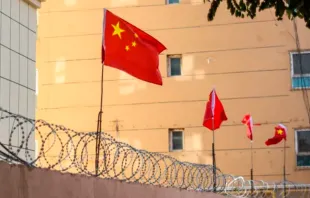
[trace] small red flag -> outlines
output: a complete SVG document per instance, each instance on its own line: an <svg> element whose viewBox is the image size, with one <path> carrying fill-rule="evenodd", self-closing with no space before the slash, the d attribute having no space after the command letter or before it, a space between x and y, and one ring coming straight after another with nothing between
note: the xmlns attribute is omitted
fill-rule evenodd
<svg viewBox="0 0 310 198"><path fill-rule="evenodd" d="M162 85L162 78L159 69L159 59L158 55L167 48L157 40L151 36L128 22L109 11L104 8L103 42L102 43L102 62L106 65L123 71L141 80L152 83Z"/></svg>
<svg viewBox="0 0 310 198"><path fill-rule="evenodd" d="M277 144L282 141L283 138L286 142L287 132L287 128L282 124L280 124L275 127L275 134L273 138L268 139L265 143L267 146Z"/></svg>
<svg viewBox="0 0 310 198"><path fill-rule="evenodd" d="M252 116L250 114L246 114L241 122L245 125L247 126L247 136L252 142L253 138L253 127L254 125L258 126L261 124L254 124Z"/></svg>
<svg viewBox="0 0 310 198"><path fill-rule="evenodd" d="M209 100L206 105L206 108L203 122L203 126L211 130L215 130L219 128L222 122L227 120L227 117L224 110L223 106L216 93L215 89L213 89L209 95Z"/></svg>

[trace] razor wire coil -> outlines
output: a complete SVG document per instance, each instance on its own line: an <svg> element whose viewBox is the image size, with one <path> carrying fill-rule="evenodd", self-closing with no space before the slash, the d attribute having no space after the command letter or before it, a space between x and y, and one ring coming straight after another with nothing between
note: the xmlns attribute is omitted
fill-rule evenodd
<svg viewBox="0 0 310 198"><path fill-rule="evenodd" d="M5 110L0 107L0 133L9 133L9 137L7 142L1 142L5 139L0 139L0 158L10 163L20 163L30 166L35 167L87 175L96 177L94 164L96 132L80 133L60 125L51 124L43 120L33 120L10 112ZM205 192L209 192L213 190L213 166L180 161L168 155L137 149L126 143L117 141L110 135L102 132L101 136L99 170L99 176L108 179L115 179L128 182L134 182L165 187L172 187L189 190ZM270 183L263 181L253 181L253 194L251 191L251 181L247 180L243 177L224 174L218 169L216 169L217 173L216 189L218 193L229 196L238 197L270 197L270 194L275 194L283 197L285 185L287 198L297 192L299 193L300 197L310 197L310 186L287 181L278 183ZM38 148L35 148L36 143Z"/></svg>

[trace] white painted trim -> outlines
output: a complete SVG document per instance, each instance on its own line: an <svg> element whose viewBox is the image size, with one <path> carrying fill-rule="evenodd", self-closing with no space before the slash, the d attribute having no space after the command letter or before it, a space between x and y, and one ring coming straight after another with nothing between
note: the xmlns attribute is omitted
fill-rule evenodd
<svg viewBox="0 0 310 198"><path fill-rule="evenodd" d="M37 21L36 19L37 23L36 25L38 26L39 25L40 13L37 9L36 12L36 17Z"/></svg>
<svg viewBox="0 0 310 198"><path fill-rule="evenodd" d="M170 77L171 77L171 61L169 56L167 56L167 76Z"/></svg>
<svg viewBox="0 0 310 198"><path fill-rule="evenodd" d="M295 142L294 140L295 144L295 151L297 157L298 151L298 137L297 136L298 130L295 130ZM297 160L297 159L296 158L296 160Z"/></svg>
<svg viewBox="0 0 310 198"><path fill-rule="evenodd" d="M23 0L36 8L40 8L41 6L41 2L44 2L46 0Z"/></svg>
<svg viewBox="0 0 310 198"><path fill-rule="evenodd" d="M305 54L310 53L310 50L305 50L300 52L301 54ZM292 51L289 53L294 54L298 54L298 52L296 51Z"/></svg>
<svg viewBox="0 0 310 198"><path fill-rule="evenodd" d="M36 69L36 82L35 93L38 97L39 92L39 88L38 84L39 80L39 72L37 68Z"/></svg>

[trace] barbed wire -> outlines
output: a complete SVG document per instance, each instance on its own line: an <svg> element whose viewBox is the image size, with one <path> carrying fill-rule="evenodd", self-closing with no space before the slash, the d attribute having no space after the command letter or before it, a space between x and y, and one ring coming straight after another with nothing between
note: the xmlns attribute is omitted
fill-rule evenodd
<svg viewBox="0 0 310 198"><path fill-rule="evenodd" d="M20 115L14 114L0 107L0 152L0 158L10 163L21 163L27 166L34 167L44 168L66 172L96 176L95 163L95 152L96 132L77 132L60 125L51 124L43 120L33 120ZM115 179L128 182L137 182L143 184L147 184L156 185L164 187L172 187L189 190L208 192L213 190L213 178L212 173L213 169L213 165L198 164L180 161L170 156L159 153L149 152L145 150L137 149L128 144L117 141L110 135L106 133L101 134L99 173L99 177L110 179ZM270 183L263 181L253 181L254 185L254 190L252 195L251 190L251 181L247 180L243 177L224 174L217 168L217 192L226 195L236 197L270 197L272 194L283 195L284 184L287 188L286 195L297 193L299 197L310 197L310 189L308 185L298 184L291 182Z"/></svg>

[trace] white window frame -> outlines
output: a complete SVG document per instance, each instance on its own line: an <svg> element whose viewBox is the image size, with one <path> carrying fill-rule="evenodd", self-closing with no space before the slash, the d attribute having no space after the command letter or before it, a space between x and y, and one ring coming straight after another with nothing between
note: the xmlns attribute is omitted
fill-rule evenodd
<svg viewBox="0 0 310 198"><path fill-rule="evenodd" d="M298 166L297 163L297 156L310 156L310 152L299 152L298 149L298 145L299 147L298 142L298 132L307 131L310 133L310 128L305 128L303 129L295 129L295 148L296 158L295 160L297 169L298 168L310 168L310 166Z"/></svg>
<svg viewBox="0 0 310 198"><path fill-rule="evenodd" d="M171 73L171 58L180 58L180 70L181 72L179 76L182 76L182 55L180 54L168 54L167 57L167 71L168 69L167 73L168 77L178 77L176 76L172 76Z"/></svg>
<svg viewBox="0 0 310 198"><path fill-rule="evenodd" d="M294 55L300 53L296 51L291 51L290 54L290 58L291 74L291 88L294 90L309 89L309 87L293 87L293 77L297 78L300 77L310 77L310 73L308 74L304 74L302 75L298 74L294 74L293 54ZM303 50L305 51L301 51L300 54L310 54L310 50Z"/></svg>
<svg viewBox="0 0 310 198"><path fill-rule="evenodd" d="M290 57L291 73L291 77L305 77L310 76L310 72L309 74L298 75L300 74L294 74L294 68L293 59L293 55L297 54L300 52L292 51L294 52L290 52ZM299 53L303 54L310 54L310 50L306 50Z"/></svg>
<svg viewBox="0 0 310 198"><path fill-rule="evenodd" d="M174 129L169 129L169 150L170 152L174 152L183 151L184 149L184 129L180 128L172 128ZM182 149L173 149L173 132L182 132Z"/></svg>

